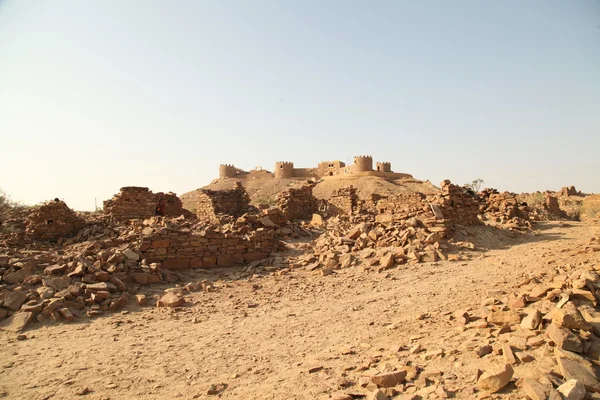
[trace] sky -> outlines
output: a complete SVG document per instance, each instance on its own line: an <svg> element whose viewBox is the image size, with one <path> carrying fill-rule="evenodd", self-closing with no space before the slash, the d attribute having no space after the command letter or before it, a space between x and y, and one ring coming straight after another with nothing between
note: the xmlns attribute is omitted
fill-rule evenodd
<svg viewBox="0 0 600 400"><path fill-rule="evenodd" d="M436 184L447 178L460 185L481 177L485 186L517 192L559 189L570 184L585 192L600 192L600 0L515 0L493 1L471 0L381 0L376 2L347 0L179 0L170 2L145 0L0 0L0 188L14 199L32 205L58 196L77 210L91 210L125 186L145 186L154 191L173 191L179 194L204 186L218 177L218 164L229 163L246 170L261 166L272 171L276 161L293 161L296 167L314 167L321 161L339 159L351 164L354 155L372 155L375 161L390 161L393 169Z"/></svg>

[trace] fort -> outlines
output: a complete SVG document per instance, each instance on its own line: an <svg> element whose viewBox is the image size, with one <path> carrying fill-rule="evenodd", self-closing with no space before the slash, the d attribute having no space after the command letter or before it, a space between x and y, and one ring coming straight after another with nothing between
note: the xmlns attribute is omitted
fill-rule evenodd
<svg viewBox="0 0 600 400"><path fill-rule="evenodd" d="M392 167L390 162L376 162L374 169L373 164L373 157L369 155L354 156L353 165L346 165L343 161L337 160L319 162L317 167L309 168L295 168L293 161L279 161L275 163L274 172L270 172L259 167L251 171L245 171L236 167L231 164L221 164L219 167L219 178L259 179L264 178L286 179L303 178L324 178L336 176L346 176L350 175L359 176L376 176L390 178L412 178L411 174L393 172Z"/></svg>

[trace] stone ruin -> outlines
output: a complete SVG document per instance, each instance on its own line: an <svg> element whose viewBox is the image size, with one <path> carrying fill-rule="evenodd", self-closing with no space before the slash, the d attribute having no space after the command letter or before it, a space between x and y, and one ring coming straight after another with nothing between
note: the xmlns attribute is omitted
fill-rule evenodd
<svg viewBox="0 0 600 400"><path fill-rule="evenodd" d="M571 187L562 187L560 191L556 194L561 197L577 196L581 196L583 195L581 191L577 191L575 187L573 186L569 186Z"/></svg>
<svg viewBox="0 0 600 400"><path fill-rule="evenodd" d="M155 195L146 187L123 187L112 199L104 201L104 212L109 215L113 219L118 221L136 219L145 219L156 215L157 203Z"/></svg>
<svg viewBox="0 0 600 400"><path fill-rule="evenodd" d="M529 207L525 204L520 202L514 194L507 192L500 193L495 189L486 188L478 193L477 196L480 202L480 212L484 220L497 224L510 225L510 227L518 229L527 229L531 228L530 215Z"/></svg>
<svg viewBox="0 0 600 400"><path fill-rule="evenodd" d="M273 232L263 227L259 227L248 232L238 231L224 231L221 227L213 225L201 230L189 230L183 231L176 229L162 228L142 238L139 249L145 259L152 264L160 262L161 268L174 269L225 267L263 259L278 249L280 245Z"/></svg>
<svg viewBox="0 0 600 400"><path fill-rule="evenodd" d="M275 200L277 206L282 212L285 217L290 221L301 219L307 220L311 218L318 208L318 200L313 196L312 191L315 183L308 183L299 188L290 188L280 193Z"/></svg>
<svg viewBox="0 0 600 400"><path fill-rule="evenodd" d="M66 205L66 203L58 199L54 199L36 207L28 214L27 221L26 232L28 236L39 240L56 241L73 236L84 226L85 221Z"/></svg>
<svg viewBox="0 0 600 400"><path fill-rule="evenodd" d="M117 221L121 221L137 219L146 219L157 215L171 217L177 217L183 215L189 216L191 214L184 209L181 200L172 192L165 193L161 192L155 194L146 187L123 187L112 199L104 201L104 212Z"/></svg>
<svg viewBox="0 0 600 400"><path fill-rule="evenodd" d="M244 187L237 181L235 189L217 191L205 189L197 189L197 202L196 215L199 219L214 222L220 221L220 216L225 215L231 216L236 218L246 213L251 209L250 202L250 198Z"/></svg>

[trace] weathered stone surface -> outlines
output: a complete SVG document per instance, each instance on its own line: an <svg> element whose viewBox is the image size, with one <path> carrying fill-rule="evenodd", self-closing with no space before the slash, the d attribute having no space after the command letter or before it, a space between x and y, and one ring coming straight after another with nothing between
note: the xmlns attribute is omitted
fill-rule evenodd
<svg viewBox="0 0 600 400"><path fill-rule="evenodd" d="M531 309L528 313L522 320L520 325L522 329L527 329L532 330L537 329L541 321L541 315L540 311L536 309Z"/></svg>
<svg viewBox="0 0 600 400"><path fill-rule="evenodd" d="M407 375L407 371L405 370L392 371L394 372L382 373L378 374L371 377L372 382L376 384L379 387L383 387L390 388L395 386L404 381Z"/></svg>
<svg viewBox="0 0 600 400"><path fill-rule="evenodd" d="M521 320L520 314L515 311L495 311L490 313L487 317L487 322L496 325L508 325L519 324Z"/></svg>
<svg viewBox="0 0 600 400"><path fill-rule="evenodd" d="M582 344L578 337L571 332L567 329L559 326L552 322L546 329L546 334L556 345L558 347L565 350L572 351L578 353L582 353Z"/></svg>
<svg viewBox="0 0 600 400"><path fill-rule="evenodd" d="M20 312L14 314L5 320L0 322L0 330L4 330L12 332L21 332L27 325L31 320L34 313L28 312Z"/></svg>
<svg viewBox="0 0 600 400"><path fill-rule="evenodd" d="M395 262L394 261L394 257L392 252L388 253L381 258L380 263L382 269L387 269L393 267Z"/></svg>
<svg viewBox="0 0 600 400"><path fill-rule="evenodd" d="M592 327L583 317L573 302L569 301L560 308L553 310L553 316L552 321L558 325L563 326L570 329L579 329L590 330Z"/></svg>
<svg viewBox="0 0 600 400"><path fill-rule="evenodd" d="M18 310L25 301L28 296L22 291L16 291L12 292L8 292L4 299L3 307L9 310L15 311Z"/></svg>
<svg viewBox="0 0 600 400"><path fill-rule="evenodd" d="M579 381L575 379L571 379L566 382L557 388L557 390L562 396L563 400L583 400L586 395L586 389L584 384Z"/></svg>
<svg viewBox="0 0 600 400"><path fill-rule="evenodd" d="M579 362L565 357L558 357L557 360L560 372L565 380L577 380L585 386L587 390L598 392L600 391L600 384L591 370Z"/></svg>
<svg viewBox="0 0 600 400"><path fill-rule="evenodd" d="M181 306L185 303L185 299L176 294L177 293L170 292L161 297L159 301L158 302L158 307L177 307Z"/></svg>
<svg viewBox="0 0 600 400"><path fill-rule="evenodd" d="M489 369L482 374L479 378L477 384L479 388L488 392L494 393L500 390L509 383L512 377L514 372L513 368L510 365L506 364L501 366Z"/></svg>
<svg viewBox="0 0 600 400"><path fill-rule="evenodd" d="M531 378L524 379L522 384L522 388L526 395L532 400L546 400L549 394L551 387L546 386Z"/></svg>
<svg viewBox="0 0 600 400"><path fill-rule="evenodd" d="M44 269L44 273L47 275L60 274L66 271L67 267L66 263L62 265L56 264L48 267Z"/></svg>
<svg viewBox="0 0 600 400"><path fill-rule="evenodd" d="M132 250L130 249L126 249L122 251L122 254L130 260L134 261L138 261L140 258L140 256Z"/></svg>

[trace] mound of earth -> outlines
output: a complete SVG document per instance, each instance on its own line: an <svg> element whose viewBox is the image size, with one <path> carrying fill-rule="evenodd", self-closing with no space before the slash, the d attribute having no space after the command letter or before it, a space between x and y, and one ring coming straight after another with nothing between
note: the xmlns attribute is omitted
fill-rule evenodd
<svg viewBox="0 0 600 400"><path fill-rule="evenodd" d="M319 199L329 199L334 192L346 186L354 186L357 190L357 194L360 199L368 199L374 194L385 196L396 194L408 194L416 192L427 194L433 194L438 193L440 189L427 181L422 181L412 178L403 178L392 180L375 176L334 176L321 179L313 190L313 195ZM283 179L249 179L223 178L214 180L210 184L203 187L203 189L217 190L229 190L235 188L236 183L240 182L245 188L249 195L253 205L266 204L273 205L276 195L288 188L301 186L308 180L299 178ZM197 200L195 189L180 196L184 207L189 210L195 209Z"/></svg>

